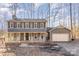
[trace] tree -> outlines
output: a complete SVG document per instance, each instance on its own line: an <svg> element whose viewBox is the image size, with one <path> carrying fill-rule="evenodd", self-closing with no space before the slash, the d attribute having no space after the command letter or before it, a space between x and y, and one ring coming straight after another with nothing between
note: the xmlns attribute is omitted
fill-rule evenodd
<svg viewBox="0 0 79 59"><path fill-rule="evenodd" d="M49 9L48 13L49 11L48 15L49 13L48 17L45 18L49 20L49 28L51 24L53 26L53 22L57 21L59 20L55 20L56 16L58 15L59 11L61 8L61 6L60 6L57 8L51 8L52 6L52 4L47 4L49 5ZM55 10L55 12L50 12L54 10ZM52 24L50 23L51 21L52 23ZM52 16L52 14L53 14L53 15Z"/></svg>
<svg viewBox="0 0 79 59"><path fill-rule="evenodd" d="M0 16L0 25L1 23L0 27L1 25L0 34L2 36L4 36L4 30L5 32L4 27L4 20L2 16Z"/></svg>
<svg viewBox="0 0 79 59"><path fill-rule="evenodd" d="M14 19L16 19L16 16L17 6L18 8L17 3L10 3L13 5L9 6L10 13L11 12L13 20Z"/></svg>
<svg viewBox="0 0 79 59"><path fill-rule="evenodd" d="M73 28L73 24L72 13L72 4L70 2L70 16L71 28L72 40L74 39Z"/></svg>

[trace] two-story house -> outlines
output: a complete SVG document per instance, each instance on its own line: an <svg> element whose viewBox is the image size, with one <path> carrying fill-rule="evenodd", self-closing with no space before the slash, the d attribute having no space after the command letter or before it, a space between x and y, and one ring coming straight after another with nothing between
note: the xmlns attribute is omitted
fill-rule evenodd
<svg viewBox="0 0 79 59"><path fill-rule="evenodd" d="M8 29L7 27L7 37L6 41L33 41L31 42L35 41L34 42L40 41L38 42L46 41L48 35L47 30L47 20L43 19L15 19L11 20L8 20L7 23L8 27L7 25Z"/></svg>

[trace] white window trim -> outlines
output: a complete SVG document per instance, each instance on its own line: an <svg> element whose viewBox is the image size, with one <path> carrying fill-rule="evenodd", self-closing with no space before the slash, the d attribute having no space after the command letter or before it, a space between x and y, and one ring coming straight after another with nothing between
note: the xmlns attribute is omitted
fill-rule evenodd
<svg viewBox="0 0 79 59"><path fill-rule="evenodd" d="M29 23L25 23L25 28L29 28Z"/></svg>
<svg viewBox="0 0 79 59"><path fill-rule="evenodd" d="M44 23L40 23L40 28L44 28Z"/></svg>
<svg viewBox="0 0 79 59"><path fill-rule="evenodd" d="M37 23L34 23L34 28L37 28Z"/></svg>

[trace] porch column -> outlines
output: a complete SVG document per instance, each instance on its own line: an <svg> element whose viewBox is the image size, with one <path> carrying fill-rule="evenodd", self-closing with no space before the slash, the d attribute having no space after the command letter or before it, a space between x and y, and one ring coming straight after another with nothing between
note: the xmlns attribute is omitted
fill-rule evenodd
<svg viewBox="0 0 79 59"><path fill-rule="evenodd" d="M33 41L33 33L31 33L31 41Z"/></svg>
<svg viewBox="0 0 79 59"><path fill-rule="evenodd" d="M43 42L45 40L45 36L46 35L42 34L43 38L42 37Z"/></svg>
<svg viewBox="0 0 79 59"><path fill-rule="evenodd" d="M17 34L19 34L18 37L19 35L18 41L20 41L20 33Z"/></svg>
<svg viewBox="0 0 79 59"><path fill-rule="evenodd" d="M41 41L45 40L44 39L43 33L41 33Z"/></svg>
<svg viewBox="0 0 79 59"><path fill-rule="evenodd" d="M46 34L43 34L43 41L47 40L44 38L46 38Z"/></svg>
<svg viewBox="0 0 79 59"><path fill-rule="evenodd" d="M11 33L9 33L10 37L9 38L9 42L11 38Z"/></svg>
<svg viewBox="0 0 79 59"><path fill-rule="evenodd" d="M30 39L32 42L32 33L30 33Z"/></svg>
<svg viewBox="0 0 79 59"><path fill-rule="evenodd" d="M21 36L21 33L19 33L19 41L22 41L20 40Z"/></svg>
<svg viewBox="0 0 79 59"><path fill-rule="evenodd" d="M24 34L24 42L26 40L25 33Z"/></svg>

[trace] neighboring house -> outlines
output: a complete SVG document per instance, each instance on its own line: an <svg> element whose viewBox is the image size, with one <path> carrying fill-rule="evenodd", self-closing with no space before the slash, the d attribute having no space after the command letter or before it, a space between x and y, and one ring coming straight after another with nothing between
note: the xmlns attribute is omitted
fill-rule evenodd
<svg viewBox="0 0 79 59"><path fill-rule="evenodd" d="M57 41L70 41L71 39L71 31L70 30L60 26L60 27L55 28L51 28L47 26L47 20L43 19L18 19L14 20L8 20L7 23L8 26L6 27L8 27L7 32L6 41L11 41L9 42L14 41L26 41L37 42L41 42L52 41L50 42Z"/></svg>

